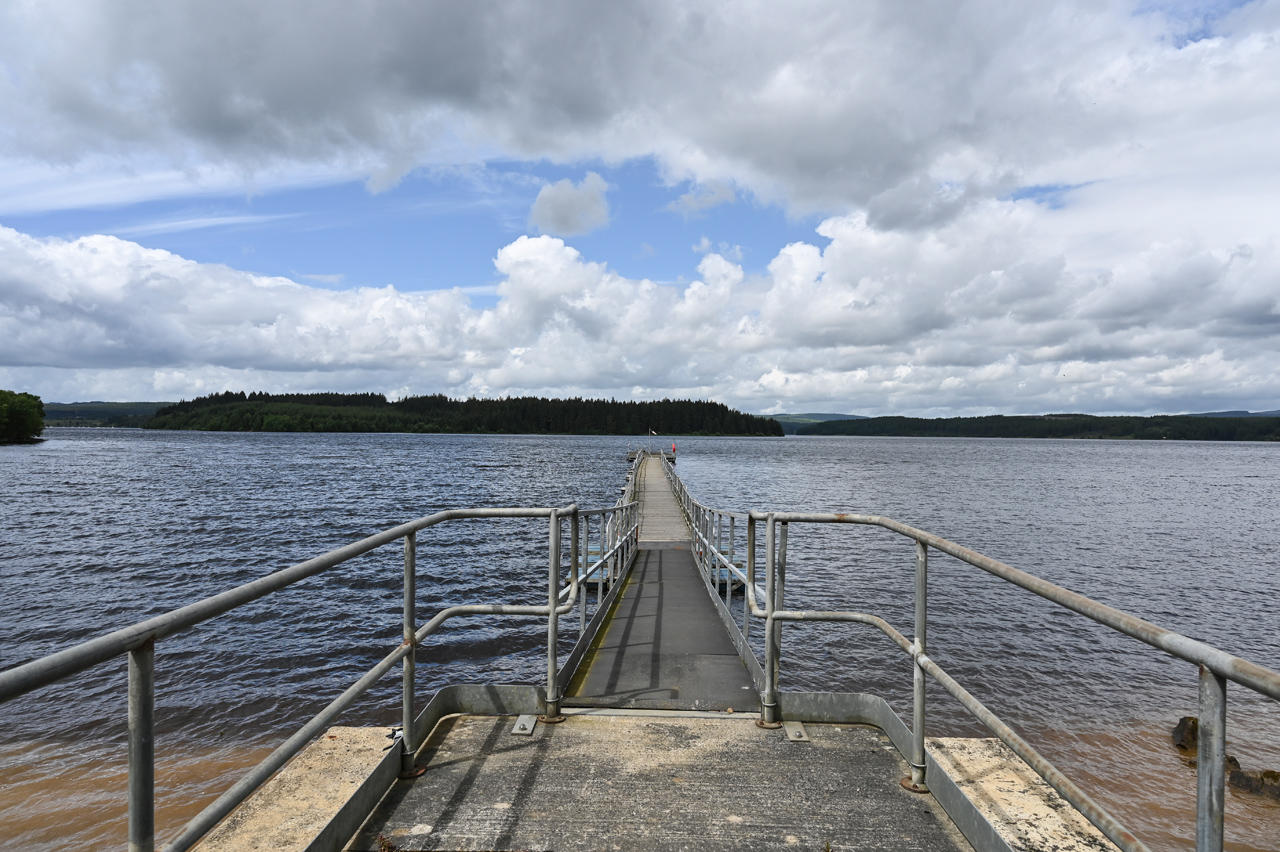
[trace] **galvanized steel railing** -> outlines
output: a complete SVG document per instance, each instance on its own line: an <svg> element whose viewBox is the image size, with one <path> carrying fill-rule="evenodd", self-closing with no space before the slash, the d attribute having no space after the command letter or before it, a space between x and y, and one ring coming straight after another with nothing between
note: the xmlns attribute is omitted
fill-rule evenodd
<svg viewBox="0 0 1280 852"><path fill-rule="evenodd" d="M735 577L744 587L743 636L750 637L750 616L765 620L764 684L761 693L762 721L780 723L778 682L781 666L781 623L805 621L853 622L874 625L910 656L914 664L911 775L903 785L925 791L925 674L933 678L1115 844L1127 852L1147 849L1146 845L938 665L926 653L929 548L933 548L1119 632L1199 667L1200 743L1197 764L1197 851L1218 852L1223 848L1223 813L1225 780L1226 680L1280 701L1280 673L1093 600L930 533L883 516L846 513L729 512L708 507L694 499L669 463L664 468L693 531L695 559L719 596L720 580L725 579L725 610ZM881 527L915 541L914 639L909 640L879 616L859 612L787 610L783 607L788 529L791 523L849 524ZM726 525L732 541L735 525L746 520L746 565L734 564L732 542L726 554L723 545ZM765 587L762 595L756 584L758 524L765 523Z"/></svg>
<svg viewBox="0 0 1280 852"><path fill-rule="evenodd" d="M156 642L397 540L404 540L404 571L403 642L193 819L181 831L168 850L187 850L320 733L397 663L402 663L402 725L398 737L402 774L411 773L415 754L421 744L414 735L416 647L452 617L482 615L547 617L547 682L544 712L550 718L559 716L561 699L558 683L559 618L579 605L580 632L586 628L587 583L596 580L596 607L634 555L638 539L638 510L629 486L616 506L582 511L575 504L560 508L487 508L444 511L406 523L214 596L115 631L54 654L0 672L0 703L123 655L128 654L129 849L134 852L154 849L155 755L154 745L155 701L154 663ZM456 519L545 518L549 521L547 599L546 605L469 604L447 607L421 626L416 625L417 532ZM562 566L562 524L569 520L570 562ZM598 539L592 548L592 526Z"/></svg>

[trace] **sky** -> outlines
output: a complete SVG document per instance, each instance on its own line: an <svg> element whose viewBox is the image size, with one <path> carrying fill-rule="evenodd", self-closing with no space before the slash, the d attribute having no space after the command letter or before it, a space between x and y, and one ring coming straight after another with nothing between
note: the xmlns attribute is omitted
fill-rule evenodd
<svg viewBox="0 0 1280 852"><path fill-rule="evenodd" d="M877 0L725 3L655 0L501 3L217 0L16 2L0 4L0 386L55 401L188 399L225 390L504 397L709 398L748 411L933 416L1066 412L1148 414L1280 407L1280 0L1034 3Z"/></svg>

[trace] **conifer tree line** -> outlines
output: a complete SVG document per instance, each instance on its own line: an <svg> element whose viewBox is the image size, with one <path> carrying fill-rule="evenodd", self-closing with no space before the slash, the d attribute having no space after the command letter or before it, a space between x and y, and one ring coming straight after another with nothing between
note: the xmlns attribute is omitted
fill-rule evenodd
<svg viewBox="0 0 1280 852"><path fill-rule="evenodd" d="M689 400L627 401L576 398L560 399L529 397L454 400L442 394L408 397L391 403L381 393L343 394L336 393L286 394L248 393L227 391L160 408L144 426L157 429L195 429L217 431L288 431L647 435L651 431L665 435L719 435L782 436L782 428L775 420L739 412L717 402Z"/></svg>
<svg viewBox="0 0 1280 852"><path fill-rule="evenodd" d="M1048 414L1044 415L996 415L969 417L926 419L894 416L822 422L798 428L799 435L847 435L870 436L1047 438L1155 440L1280 441L1280 417L1254 416L1240 417L1189 415L1120 416L1100 416L1081 414Z"/></svg>

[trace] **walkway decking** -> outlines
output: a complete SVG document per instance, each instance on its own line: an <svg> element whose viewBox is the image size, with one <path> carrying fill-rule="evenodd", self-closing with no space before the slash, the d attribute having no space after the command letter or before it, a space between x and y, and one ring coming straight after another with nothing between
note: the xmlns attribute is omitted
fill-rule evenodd
<svg viewBox="0 0 1280 852"><path fill-rule="evenodd" d="M637 473L635 492L641 507L641 523L639 533L639 549L689 549L690 532L675 496L664 473L661 458L654 456L648 456L642 461Z"/></svg>
<svg viewBox="0 0 1280 852"><path fill-rule="evenodd" d="M658 458L645 458L637 474L636 492L641 504L640 547L626 586L565 699L565 722L537 725L532 737L514 735L515 718L465 715L440 723L419 760L428 769L421 778L399 782L373 815L351 849L403 849L712 850L777 848L942 850L969 848L931 799L905 792L897 782L908 770L882 732L854 725L812 725L805 742L792 742L783 730L758 728L758 696L690 555L690 534Z"/></svg>
<svg viewBox="0 0 1280 852"><path fill-rule="evenodd" d="M582 671L567 690L566 705L681 710L759 710L758 698L747 670L721 622L689 551L690 533L658 458L650 456L642 462L635 489L641 504L640 542L635 566L608 623L585 660Z"/></svg>

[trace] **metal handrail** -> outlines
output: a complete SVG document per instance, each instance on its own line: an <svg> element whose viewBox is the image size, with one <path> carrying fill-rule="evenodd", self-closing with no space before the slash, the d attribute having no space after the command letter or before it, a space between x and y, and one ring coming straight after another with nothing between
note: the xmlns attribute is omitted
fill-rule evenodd
<svg viewBox="0 0 1280 852"><path fill-rule="evenodd" d="M129 849L133 852L150 852L154 847L155 773L154 732L154 666L156 642L397 540L404 539L404 641L184 826L168 850L187 850L302 749L398 662L403 662L402 727L398 736L402 771L410 771L418 748L413 725L416 647L452 618L475 615L530 616L548 618L546 716L558 716L560 707L558 680L558 619L579 603L585 629L586 595L579 592L590 577L597 578L597 607L603 598L603 583L615 581L638 547L638 506L628 493L612 507L580 511L575 504L559 508L487 508L446 510L396 526L229 590L0 672L0 704L124 654L128 654L129 774ZM445 608L420 627L416 625L416 534L424 529L456 519L548 518L548 596L546 605L465 604ZM568 585L561 591L561 526L566 517L571 525ZM591 520L596 518L602 553L594 564L586 564Z"/></svg>
<svg viewBox="0 0 1280 852"><path fill-rule="evenodd" d="M693 531L698 564L705 571L723 566L741 579L744 587L744 639L747 635L748 616L765 619L765 686L761 698L763 721L779 722L778 689L781 661L780 627L783 621L861 622L878 628L913 659L913 705L911 783L925 790L924 732L926 720L924 675L932 677L1094 825L1123 850L1147 850L1143 843L926 654L928 549L933 548L1097 622L1199 667L1200 754L1197 763L1197 850L1219 852L1223 844L1223 807L1225 782L1226 680L1230 680L1263 695L1280 701L1280 673L1096 601L923 530L883 516L848 513L748 512L746 571L741 571L715 546L711 518L744 515L713 509L694 499L669 463L664 468ZM914 640L908 639L879 616L847 611L783 610L788 525L792 523L852 524L881 527L913 540L916 548ZM766 585L761 606L755 582L757 523L765 522Z"/></svg>

